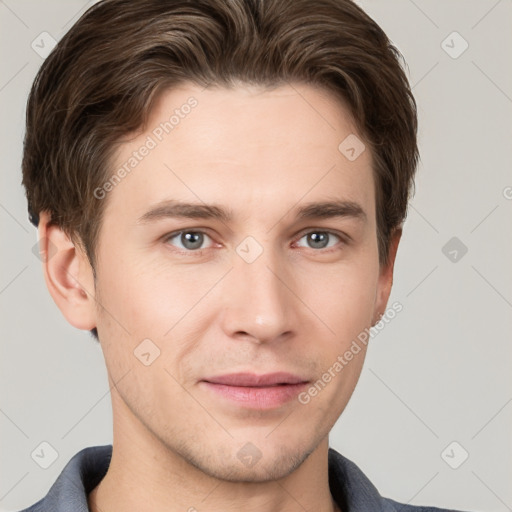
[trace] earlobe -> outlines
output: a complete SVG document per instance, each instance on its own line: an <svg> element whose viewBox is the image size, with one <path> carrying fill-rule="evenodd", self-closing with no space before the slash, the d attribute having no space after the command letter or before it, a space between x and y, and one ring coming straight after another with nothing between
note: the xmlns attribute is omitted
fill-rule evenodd
<svg viewBox="0 0 512 512"><path fill-rule="evenodd" d="M41 214L38 228L39 236L40 251L45 279L49 291L54 301L70 324L79 329L90 330L96 327L96 316L94 280L92 269L88 260L81 248L75 246L67 234L58 226L49 224L49 215L45 212Z"/></svg>
<svg viewBox="0 0 512 512"><path fill-rule="evenodd" d="M377 293L376 300L373 323L377 323L384 314L391 291L393 280L394 265L398 248L402 233L402 229L397 227L391 236L389 245L388 256L388 260L386 264L381 266Z"/></svg>

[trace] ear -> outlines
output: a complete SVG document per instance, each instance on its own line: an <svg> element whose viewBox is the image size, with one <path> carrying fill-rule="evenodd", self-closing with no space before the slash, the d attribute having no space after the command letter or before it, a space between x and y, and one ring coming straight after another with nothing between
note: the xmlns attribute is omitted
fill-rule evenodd
<svg viewBox="0 0 512 512"><path fill-rule="evenodd" d="M391 235L388 252L388 260L385 265L381 265L375 304L373 324L377 323L382 315L384 314L391 291L393 280L394 265L398 247L402 233L402 228L396 228Z"/></svg>
<svg viewBox="0 0 512 512"><path fill-rule="evenodd" d="M70 324L79 329L90 330L96 327L96 312L94 275L87 257L83 250L75 245L64 231L55 225L49 225L50 215L43 211L40 216L38 228L39 248L42 261L45 280L49 291L54 301Z"/></svg>

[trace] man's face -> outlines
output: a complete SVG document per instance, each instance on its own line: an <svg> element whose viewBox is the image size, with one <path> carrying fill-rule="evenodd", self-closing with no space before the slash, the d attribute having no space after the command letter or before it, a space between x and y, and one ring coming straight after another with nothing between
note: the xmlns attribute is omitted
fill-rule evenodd
<svg viewBox="0 0 512 512"><path fill-rule="evenodd" d="M349 348L353 340L384 310L387 299L387 281L378 259L374 186L369 149L352 161L337 148L346 137L356 133L349 114L339 101L321 90L307 86L283 86L272 91L239 86L232 90L185 85L164 94L154 107L144 132L121 144L112 169L113 174L132 158L130 172L106 194L107 205L97 248L97 326L111 382L115 429L154 440L211 476L233 480L262 481L287 475L323 442L349 400L359 376L365 353L364 347L318 392L307 392ZM289 372L308 384L247 390L205 382L227 374L243 373L262 374ZM215 206L231 216L173 217L169 207L179 202ZM298 215L300 209L322 202L351 203L343 215ZM162 128L178 108L172 130ZM192 95L198 103L190 108L182 107ZM241 462L247 454L259 460L253 464Z"/></svg>

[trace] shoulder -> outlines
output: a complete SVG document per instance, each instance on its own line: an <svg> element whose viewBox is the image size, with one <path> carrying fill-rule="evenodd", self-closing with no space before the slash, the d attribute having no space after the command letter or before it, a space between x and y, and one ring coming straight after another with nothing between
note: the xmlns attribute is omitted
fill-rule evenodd
<svg viewBox="0 0 512 512"><path fill-rule="evenodd" d="M37 502L18 512L67 512L71 510L75 512L88 512L87 495L101 480L106 473L111 460L112 450L112 445L86 447L74 455L65 466L59 476L46 495Z"/></svg>
<svg viewBox="0 0 512 512"><path fill-rule="evenodd" d="M329 484L332 495L342 510L350 511L363 510L372 510L372 512L462 512L457 510L426 506L419 506L400 503L392 499L383 497L369 479L356 464L333 449L329 448L328 460L329 472Z"/></svg>
<svg viewBox="0 0 512 512"><path fill-rule="evenodd" d="M390 507L388 511L405 512L465 512L458 510L441 508L429 506L418 506L407 504L400 503L394 500L387 498L383 498L384 501L388 503Z"/></svg>

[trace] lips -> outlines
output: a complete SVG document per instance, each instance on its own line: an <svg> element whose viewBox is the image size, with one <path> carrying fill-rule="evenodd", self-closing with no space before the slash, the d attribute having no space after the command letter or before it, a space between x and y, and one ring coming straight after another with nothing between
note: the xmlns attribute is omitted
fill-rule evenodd
<svg viewBox="0 0 512 512"><path fill-rule="evenodd" d="M219 384L238 387L267 387L283 385L299 384L308 382L308 380L296 375L286 372L274 372L276 373L271 373L259 375L250 373L236 373L206 378L202 380L214 384Z"/></svg>
<svg viewBox="0 0 512 512"><path fill-rule="evenodd" d="M198 383L200 388L216 399L220 399L220 404L229 404L231 413L233 412L232 405L237 412L242 408L257 410L276 410L293 401L299 393L308 386L309 381L297 375L286 372L277 372L268 374L238 373L208 377Z"/></svg>

